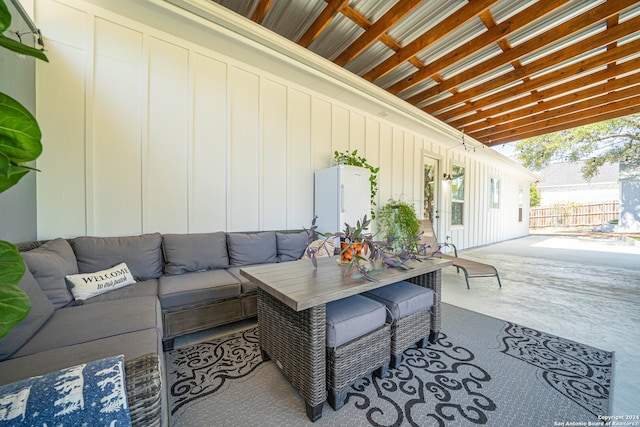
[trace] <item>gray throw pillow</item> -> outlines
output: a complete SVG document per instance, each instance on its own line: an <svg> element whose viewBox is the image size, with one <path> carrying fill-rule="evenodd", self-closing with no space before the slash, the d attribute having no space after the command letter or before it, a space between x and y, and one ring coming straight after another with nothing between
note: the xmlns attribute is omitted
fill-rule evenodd
<svg viewBox="0 0 640 427"><path fill-rule="evenodd" d="M249 233L227 233L227 242L231 264L233 266L241 266L254 264L273 263L277 262L277 249L276 236L274 230L269 232Z"/></svg>
<svg viewBox="0 0 640 427"><path fill-rule="evenodd" d="M229 260L227 251L226 236L225 232L217 232L215 233L191 234L167 234L163 235L163 249L166 262L165 267L165 273L171 275L182 274L188 272L199 271L229 267Z"/></svg>
<svg viewBox="0 0 640 427"><path fill-rule="evenodd" d="M53 313L54 309L53 305L38 285L28 268L20 281L19 286L29 297L31 304L31 308L26 317L12 328L0 341L0 361L8 358L17 351L34 335Z"/></svg>
<svg viewBox="0 0 640 427"><path fill-rule="evenodd" d="M73 300L73 296L69 291L66 284L65 275L78 274L78 267L73 250L66 240L59 238L48 242L37 248L22 254L27 266L40 287L56 309L64 306Z"/></svg>
<svg viewBox="0 0 640 427"><path fill-rule="evenodd" d="M79 237L74 240L74 249L77 258L79 273L90 273L108 269L123 262L127 264L136 281L141 281L161 277L163 268L163 259L161 246L162 238L161 233L155 233L136 236L99 238L100 237Z"/></svg>
<svg viewBox="0 0 640 427"><path fill-rule="evenodd" d="M283 262L296 260L300 260L307 246L308 240L307 232L303 231L298 233L286 233L276 232L277 248L277 254L278 262Z"/></svg>

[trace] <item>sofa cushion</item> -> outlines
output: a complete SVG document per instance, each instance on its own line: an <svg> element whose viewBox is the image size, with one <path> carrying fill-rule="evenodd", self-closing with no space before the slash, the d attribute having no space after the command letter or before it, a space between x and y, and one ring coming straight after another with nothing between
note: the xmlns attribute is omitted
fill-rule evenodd
<svg viewBox="0 0 640 427"><path fill-rule="evenodd" d="M6 360L0 363L0 384L5 384L33 376L43 374L93 360L120 354L124 354L126 361L150 353L156 353L162 355L162 338L161 333L157 328L152 328L101 339L69 346L47 350L34 354Z"/></svg>
<svg viewBox="0 0 640 427"><path fill-rule="evenodd" d="M162 246L166 262L165 267L165 273L169 275L220 268L226 268L230 265L227 250L226 233L222 232L215 233L191 234L167 234L163 235L163 242Z"/></svg>
<svg viewBox="0 0 640 427"><path fill-rule="evenodd" d="M251 267L251 265L240 267L229 267L226 271L233 275L238 281L241 285L241 293L245 293L249 292L256 291L257 286L247 278L243 276L240 272L241 268Z"/></svg>
<svg viewBox="0 0 640 427"><path fill-rule="evenodd" d="M306 260L310 259L310 256L308 254L308 249L315 251L315 258L325 257L329 257L334 256L335 247L334 246L334 239L317 239L310 243L307 248L305 248L303 255L301 259Z"/></svg>
<svg viewBox="0 0 640 427"><path fill-rule="evenodd" d="M334 348L366 334L384 325L386 317L386 310L384 305L373 300L359 295L353 296L330 302L326 304L326 335L327 347Z"/></svg>
<svg viewBox="0 0 640 427"><path fill-rule="evenodd" d="M227 242L231 266L243 266L252 264L277 263L277 250L276 235L274 231L251 233L227 233Z"/></svg>
<svg viewBox="0 0 640 427"><path fill-rule="evenodd" d="M183 275L163 276L159 279L159 296L162 308L165 310L180 307L203 304L217 300L234 297L240 295L240 284L236 278L225 270L208 270L208 271L188 273Z"/></svg>
<svg viewBox="0 0 640 427"><path fill-rule="evenodd" d="M2 419L13 425L53 424L58 425L94 425L131 426L131 422L126 391L124 357L119 355L73 366L51 372L41 376L32 377L8 384L0 387L0 399L4 408Z"/></svg>
<svg viewBox="0 0 640 427"><path fill-rule="evenodd" d="M22 254L27 266L33 275L39 285L52 303L55 309L62 307L68 304L73 298L66 285L65 276L78 273L78 268L73 250L67 241L63 239L56 239L45 243L41 246L37 248Z"/></svg>
<svg viewBox="0 0 640 427"><path fill-rule="evenodd" d="M101 237L79 237L75 239L73 245L77 260L79 273L89 273L110 268L122 262L126 262L136 281L158 278L162 275L163 267L163 259L161 246L162 238L161 233L155 233L136 236L99 238Z"/></svg>
<svg viewBox="0 0 640 427"><path fill-rule="evenodd" d="M308 243L308 237L307 232L303 231L298 233L288 233L276 232L277 250L277 256L278 262L292 261L301 259L302 256Z"/></svg>
<svg viewBox="0 0 640 427"><path fill-rule="evenodd" d="M378 288L374 290L363 293L364 296L374 299L379 302L386 305L390 312L388 315L390 321L400 319L424 309L433 306L434 297L432 290L406 281L402 281L396 283Z"/></svg>
<svg viewBox="0 0 640 427"><path fill-rule="evenodd" d="M131 299L77 306L66 307L56 310L45 324L13 357L19 357L43 351L97 340L103 338L150 328L161 328L161 312L157 297L140 297Z"/></svg>
<svg viewBox="0 0 640 427"><path fill-rule="evenodd" d="M53 313L54 309L52 304L44 293L40 288L28 268L19 283L20 289L26 293L29 298L32 307L26 317L12 328L0 341L0 361L9 357L18 350L34 335Z"/></svg>
<svg viewBox="0 0 640 427"><path fill-rule="evenodd" d="M83 301L104 293L108 292L136 283L129 269L125 263L121 263L109 269L100 271L93 273L85 273L73 275L67 275L66 278L69 287L76 301Z"/></svg>
<svg viewBox="0 0 640 427"><path fill-rule="evenodd" d="M158 293L159 279L150 279L145 281L137 282L131 285L98 295L82 302L84 304L91 304L109 301L113 301L138 297L149 296L157 297Z"/></svg>

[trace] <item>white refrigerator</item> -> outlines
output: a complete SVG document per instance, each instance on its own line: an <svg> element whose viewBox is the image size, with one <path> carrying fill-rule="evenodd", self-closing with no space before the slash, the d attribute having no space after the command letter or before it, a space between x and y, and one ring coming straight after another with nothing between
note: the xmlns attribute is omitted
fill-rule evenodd
<svg viewBox="0 0 640 427"><path fill-rule="evenodd" d="M371 219L371 211L370 196L371 192L370 177L370 171L365 168L347 165L340 165L329 168L315 171L315 213L317 220L318 232L328 232L332 233L343 230L345 222L355 227L356 222L366 216Z"/></svg>

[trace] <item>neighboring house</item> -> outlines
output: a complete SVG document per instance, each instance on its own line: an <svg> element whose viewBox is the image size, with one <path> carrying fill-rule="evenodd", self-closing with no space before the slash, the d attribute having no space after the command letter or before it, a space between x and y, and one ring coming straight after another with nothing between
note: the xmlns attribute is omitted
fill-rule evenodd
<svg viewBox="0 0 640 427"><path fill-rule="evenodd" d="M386 91L307 50L214 3L207 6L208 20L163 1L95 0L33 0L35 22L44 35L49 63L35 63L35 77L22 82L34 91L37 117L43 132L44 152L37 162L36 184L23 183L17 189L37 199L37 239L83 235L114 236L152 232L173 233L291 229L309 227L314 213L314 171L330 166L334 151L356 150L379 169L378 207L393 197L413 202L418 212L423 212L424 199L433 200L438 238L448 238L462 249L528 235L529 187L538 177L510 159L467 138L463 145L461 133ZM23 233L11 240L28 240L34 237ZM0 238L9 233L0 227Z"/></svg>
<svg viewBox="0 0 640 427"><path fill-rule="evenodd" d="M640 232L640 160L620 163L620 192L621 196L620 200L621 204L620 209L620 218L618 227L618 231L633 232Z"/></svg>
<svg viewBox="0 0 640 427"><path fill-rule="evenodd" d="M618 163L612 164L606 164L601 167L599 173L588 182L584 179L581 172L584 162L573 163L565 162L551 164L538 174L543 180L537 186L540 191L541 199L540 206L550 206L561 203L578 203L607 202L619 200L620 194L619 175L620 167Z"/></svg>

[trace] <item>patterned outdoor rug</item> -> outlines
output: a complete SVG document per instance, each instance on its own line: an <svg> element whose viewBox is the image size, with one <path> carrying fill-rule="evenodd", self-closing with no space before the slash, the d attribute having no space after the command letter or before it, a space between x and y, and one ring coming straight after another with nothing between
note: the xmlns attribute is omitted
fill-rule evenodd
<svg viewBox="0 0 640 427"><path fill-rule="evenodd" d="M326 426L475 426L552 426L561 423L597 423L599 415L608 415L613 355L608 352L443 303L443 331L438 342L426 349L411 348L406 351L400 368L393 370L382 380L369 377L354 385L343 408L335 413L326 403L322 418L313 424L306 418L303 399L290 385L272 360L263 363L259 352L257 327L208 342L167 352L167 364L171 426L294 426L303 425Z"/></svg>

